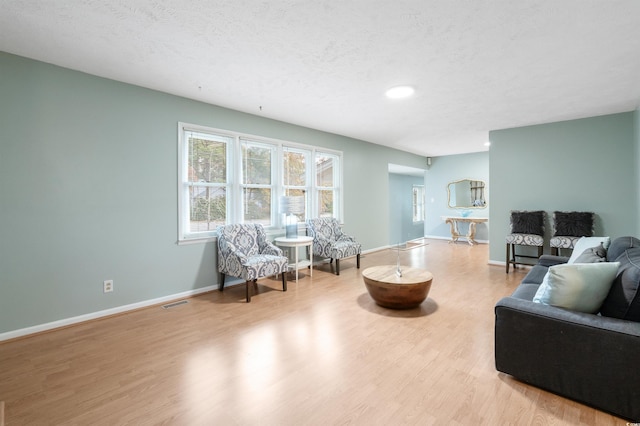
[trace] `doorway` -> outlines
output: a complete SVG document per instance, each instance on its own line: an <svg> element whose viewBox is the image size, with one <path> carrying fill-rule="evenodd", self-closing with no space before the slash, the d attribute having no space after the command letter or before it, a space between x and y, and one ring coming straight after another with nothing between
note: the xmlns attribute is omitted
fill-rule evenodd
<svg viewBox="0 0 640 426"><path fill-rule="evenodd" d="M389 245L407 247L414 242L421 240L425 236L424 219L424 196L425 174L426 170L417 168L392 164L388 164L389 178ZM422 191L417 191L422 195L421 206L416 205L416 192L416 187L422 188ZM422 216L420 221L420 208Z"/></svg>

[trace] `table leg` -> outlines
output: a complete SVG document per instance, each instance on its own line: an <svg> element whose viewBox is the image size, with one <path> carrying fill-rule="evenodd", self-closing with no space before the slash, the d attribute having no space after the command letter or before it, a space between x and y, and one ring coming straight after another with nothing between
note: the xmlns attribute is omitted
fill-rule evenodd
<svg viewBox="0 0 640 426"><path fill-rule="evenodd" d="M298 247L294 247L295 253L295 260L296 278L296 283L298 283Z"/></svg>
<svg viewBox="0 0 640 426"><path fill-rule="evenodd" d="M450 243L454 242L458 242L457 241L460 235L459 234L458 230L457 221L451 219L447 219L445 223L449 223L452 240L451 239Z"/></svg>
<svg viewBox="0 0 640 426"><path fill-rule="evenodd" d="M477 243L474 238L475 238L476 228L476 223L474 222L469 222L469 230L467 236L468 243L471 245L477 244Z"/></svg>

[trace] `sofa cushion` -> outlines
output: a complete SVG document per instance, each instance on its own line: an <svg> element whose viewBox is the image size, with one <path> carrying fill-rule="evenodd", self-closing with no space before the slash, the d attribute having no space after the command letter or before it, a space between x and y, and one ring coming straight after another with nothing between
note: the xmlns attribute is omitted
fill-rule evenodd
<svg viewBox="0 0 640 426"><path fill-rule="evenodd" d="M620 264L619 270L608 295L604 301L599 312L604 316L640 322L640 247L636 247L627 250L620 255L617 260Z"/></svg>
<svg viewBox="0 0 640 426"><path fill-rule="evenodd" d="M602 243L603 247L608 250L610 243L610 237L606 236L607 237L583 237L578 240L573 249L573 251L567 263L575 263L575 260L587 249L592 247L596 247Z"/></svg>
<svg viewBox="0 0 640 426"><path fill-rule="evenodd" d="M615 261L626 250L630 248L640 247L640 240L634 237L630 236L626 236L622 237L619 237L613 240L610 245L607 249L607 261Z"/></svg>
<svg viewBox="0 0 640 426"><path fill-rule="evenodd" d="M610 290L618 270L620 262L604 262L602 263L582 263L551 266L536 293L533 299L534 302L586 313L597 313Z"/></svg>
<svg viewBox="0 0 640 426"><path fill-rule="evenodd" d="M575 259L574 263L589 263L606 262L606 258L607 252L605 248L601 244L595 247L591 247L587 249Z"/></svg>

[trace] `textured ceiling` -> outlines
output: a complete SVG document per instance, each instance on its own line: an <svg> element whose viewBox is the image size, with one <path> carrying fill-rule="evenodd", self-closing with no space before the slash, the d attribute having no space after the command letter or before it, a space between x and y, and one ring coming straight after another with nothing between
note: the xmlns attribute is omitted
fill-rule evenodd
<svg viewBox="0 0 640 426"><path fill-rule="evenodd" d="M638 107L640 99L640 1L636 0L294 0L255 1L251 0L109 0L2 0L0 7L0 50L77 70L258 115L336 133L428 156L484 151L489 130L629 111ZM414 85L417 93L410 99L390 101L383 96L386 89L397 84Z"/></svg>

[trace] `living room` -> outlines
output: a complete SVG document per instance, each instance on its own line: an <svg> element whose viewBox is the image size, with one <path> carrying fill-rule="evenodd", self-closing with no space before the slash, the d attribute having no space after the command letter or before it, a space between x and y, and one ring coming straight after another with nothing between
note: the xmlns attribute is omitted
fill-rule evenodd
<svg viewBox="0 0 640 426"><path fill-rule="evenodd" d="M395 243L389 239L389 163L425 170L425 236L437 239L448 238L448 226L440 219L446 202L446 184L459 178L487 177L488 207L480 214L491 219L482 234L490 244L474 247L484 267L504 273L504 239L509 229L509 210L588 210L597 213L595 234L612 236L640 235L640 109L636 106L604 115L572 117L556 121L489 129L490 151L434 156L429 167L425 156L337 134L230 109L101 77L8 53L0 52L2 114L0 114L1 232L3 243L0 252L0 341L13 339L214 290L218 283L215 240L199 244L178 244L177 147L178 121L340 151L343 156L343 218L345 232L356 237L369 257ZM103 280L113 279L115 291L103 294ZM0 394L0 400L11 400L10 395Z"/></svg>

